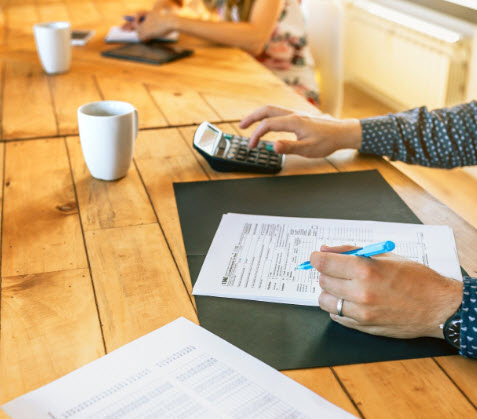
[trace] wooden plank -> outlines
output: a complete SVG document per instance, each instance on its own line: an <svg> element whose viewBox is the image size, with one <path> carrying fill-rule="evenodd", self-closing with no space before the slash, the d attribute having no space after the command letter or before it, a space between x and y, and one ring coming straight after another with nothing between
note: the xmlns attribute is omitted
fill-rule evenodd
<svg viewBox="0 0 477 419"><path fill-rule="evenodd" d="M7 40L14 40L14 39L26 36L33 36L33 25L39 22L39 16L37 8L35 4L30 2L13 1L15 2L9 2L8 6L6 6L4 11L6 19L7 31L6 36Z"/></svg>
<svg viewBox="0 0 477 419"><path fill-rule="evenodd" d="M6 39L6 35L7 29L5 14L6 14L4 5L2 5L3 12L2 10L0 13L0 44L4 43Z"/></svg>
<svg viewBox="0 0 477 419"><path fill-rule="evenodd" d="M182 182L203 181L208 179L194 156L185 145L182 138L176 129L166 129L154 131L141 131L136 147L136 155L135 160L155 209L158 218L169 246L190 293L192 289L179 220L173 187L173 182Z"/></svg>
<svg viewBox="0 0 477 419"><path fill-rule="evenodd" d="M201 94L204 99L215 111L221 118L222 120L227 121L240 120L258 108L268 103L259 97L239 97L236 95L226 92L222 95L205 92Z"/></svg>
<svg viewBox="0 0 477 419"><path fill-rule="evenodd" d="M475 228L477 228L477 214L475 210L475 199L474 195L477 187L477 178L465 169L457 168L451 170L445 169L430 168L413 165L409 165L401 162L392 162L394 166L451 209L461 216Z"/></svg>
<svg viewBox="0 0 477 419"><path fill-rule="evenodd" d="M70 17L70 21L72 26L80 28L82 25L85 28L89 28L93 24L102 20L102 16L94 5L94 2L91 0L65 0L67 10Z"/></svg>
<svg viewBox="0 0 477 419"><path fill-rule="evenodd" d="M147 87L155 102L166 118L171 126L175 126L195 124L199 124L207 119L210 122L221 121L220 117L203 99L197 91L183 89L168 90L149 84Z"/></svg>
<svg viewBox="0 0 477 419"><path fill-rule="evenodd" d="M117 25L121 24L123 20L122 17L127 9L128 9L125 5L121 0L104 0L100 1L95 1L95 6L105 20L109 22L113 23Z"/></svg>
<svg viewBox="0 0 477 419"><path fill-rule="evenodd" d="M117 181L110 182L94 179L89 172L83 157L79 137L69 137L67 142L80 210L82 223L84 231L99 229L155 223L156 218L151 206L150 202L134 164L133 163L127 176Z"/></svg>
<svg viewBox="0 0 477 419"><path fill-rule="evenodd" d="M58 125L59 135L67 135L78 134L78 130L77 109L82 105L87 103L102 100L93 77L87 75L74 73L73 70L67 73L48 78L53 98L57 121Z"/></svg>
<svg viewBox="0 0 477 419"><path fill-rule="evenodd" d="M341 387L338 381L332 372L330 368L317 368L313 369L305 369L282 371L285 375L306 387L317 394L354 415L359 416L359 413L349 398Z"/></svg>
<svg viewBox="0 0 477 419"><path fill-rule="evenodd" d="M89 231L85 233L89 257L107 351L113 350L182 316L197 323L197 318L187 291L181 279L161 230L157 224Z"/></svg>
<svg viewBox="0 0 477 419"><path fill-rule="evenodd" d="M66 270L88 267L72 181L64 142L58 139L23 142L8 143L6 147L4 211L2 258L2 276L13 276Z"/></svg>
<svg viewBox="0 0 477 419"><path fill-rule="evenodd" d="M440 357L436 358L436 362L442 367L449 376L470 400L477 407L477 388L475 384L477 381L477 363L472 359L468 359L461 356L451 356L447 357Z"/></svg>
<svg viewBox="0 0 477 419"><path fill-rule="evenodd" d="M346 388L367 419L378 418L418 418L431 417L440 418L475 417L475 409L436 364L431 358L423 359L343 366L334 368Z"/></svg>
<svg viewBox="0 0 477 419"><path fill-rule="evenodd" d="M145 86L141 81L122 78L99 76L97 81L103 96L104 100L118 100L128 102L135 106L138 111L139 117L139 124L140 128L147 128L164 127L168 126L167 120L156 105Z"/></svg>
<svg viewBox="0 0 477 419"><path fill-rule="evenodd" d="M47 80L39 62L36 64L30 64L23 62L5 62L3 105L3 139L44 137L57 135L57 128L53 106Z"/></svg>
<svg viewBox="0 0 477 419"><path fill-rule="evenodd" d="M151 8L151 2L148 0L128 0L127 3L127 7L128 7L130 11L145 10L150 10Z"/></svg>
<svg viewBox="0 0 477 419"><path fill-rule="evenodd" d="M73 270L2 278L1 311L0 366L0 405L24 393L46 384L103 355L104 351L101 331L88 269Z"/></svg>
<svg viewBox="0 0 477 419"><path fill-rule="evenodd" d="M41 2L41 7L38 7L38 13L40 20L38 21L43 22L65 21L70 22L70 17L67 10L65 3L61 1L54 2L52 1L50 2Z"/></svg>

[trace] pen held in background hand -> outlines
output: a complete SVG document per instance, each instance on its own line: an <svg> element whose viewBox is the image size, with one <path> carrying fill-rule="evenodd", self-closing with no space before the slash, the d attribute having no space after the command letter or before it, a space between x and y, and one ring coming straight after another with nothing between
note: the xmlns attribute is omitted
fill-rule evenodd
<svg viewBox="0 0 477 419"><path fill-rule="evenodd" d="M341 253L345 255L353 255L358 256L369 257L385 253L392 251L395 247L395 243L391 241L381 242L376 244L372 244L361 248ZM297 266L296 270L308 270L313 268L309 261L307 261Z"/></svg>
<svg viewBox="0 0 477 419"><path fill-rule="evenodd" d="M125 15L124 17L123 15L123 19L128 22L134 22L136 18L133 16L129 15ZM145 20L145 16L144 15L139 18L139 23L141 23Z"/></svg>

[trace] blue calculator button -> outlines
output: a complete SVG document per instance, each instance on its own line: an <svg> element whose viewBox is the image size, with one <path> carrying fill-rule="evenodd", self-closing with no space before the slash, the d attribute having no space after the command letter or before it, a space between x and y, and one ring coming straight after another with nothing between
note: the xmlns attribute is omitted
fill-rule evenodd
<svg viewBox="0 0 477 419"><path fill-rule="evenodd" d="M232 139L234 137L230 134L224 134L224 138L228 140Z"/></svg>
<svg viewBox="0 0 477 419"><path fill-rule="evenodd" d="M267 143L269 144L265 144L264 148L268 151L272 152L274 151L273 144Z"/></svg>

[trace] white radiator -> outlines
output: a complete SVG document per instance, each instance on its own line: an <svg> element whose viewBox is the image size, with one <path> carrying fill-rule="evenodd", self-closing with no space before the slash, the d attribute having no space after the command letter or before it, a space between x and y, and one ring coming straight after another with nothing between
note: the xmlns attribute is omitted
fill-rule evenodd
<svg viewBox="0 0 477 419"><path fill-rule="evenodd" d="M348 78L359 84L376 97L396 109L402 109L425 105L431 108L449 106L465 101L470 59L470 41L465 35L407 15L403 13L366 0L354 0L348 6L346 32L346 65Z"/></svg>

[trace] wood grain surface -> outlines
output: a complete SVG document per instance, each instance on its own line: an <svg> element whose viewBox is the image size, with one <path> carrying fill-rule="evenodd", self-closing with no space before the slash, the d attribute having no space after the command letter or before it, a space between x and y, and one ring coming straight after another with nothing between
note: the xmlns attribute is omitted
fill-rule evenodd
<svg viewBox="0 0 477 419"><path fill-rule="evenodd" d="M103 58L99 52L110 47L102 42L110 26L121 22L121 15L150 6L150 0L1 0L0 30L1 92L0 192L1 208L0 404L47 383L181 316L198 323L172 183L251 177L257 175L214 172L191 146L197 124L208 119L227 132L249 135L254 128L240 131L237 122L254 108L271 102L315 114L319 112L250 56L239 49L221 47L182 35L179 45L195 49L194 56L161 67ZM355 415L366 418L436 418L477 417L477 362L456 356L288 371L286 375ZM376 169L425 224L447 224L453 228L462 265L470 275L477 275L475 210L466 203L452 205L453 211L423 189L387 161L344 150L324 159L288 158L280 175L341 172ZM76 120L76 108L84 103L103 99L128 101L138 109L141 129L136 141L134 161L125 179L106 183L92 178L83 159ZM95 29L97 34L86 46L73 48L73 64L68 74L45 76L36 53L32 30L34 22L68 19L74 28ZM474 178L462 176L463 188L472 193ZM272 141L293 136L277 132L266 137Z"/></svg>

